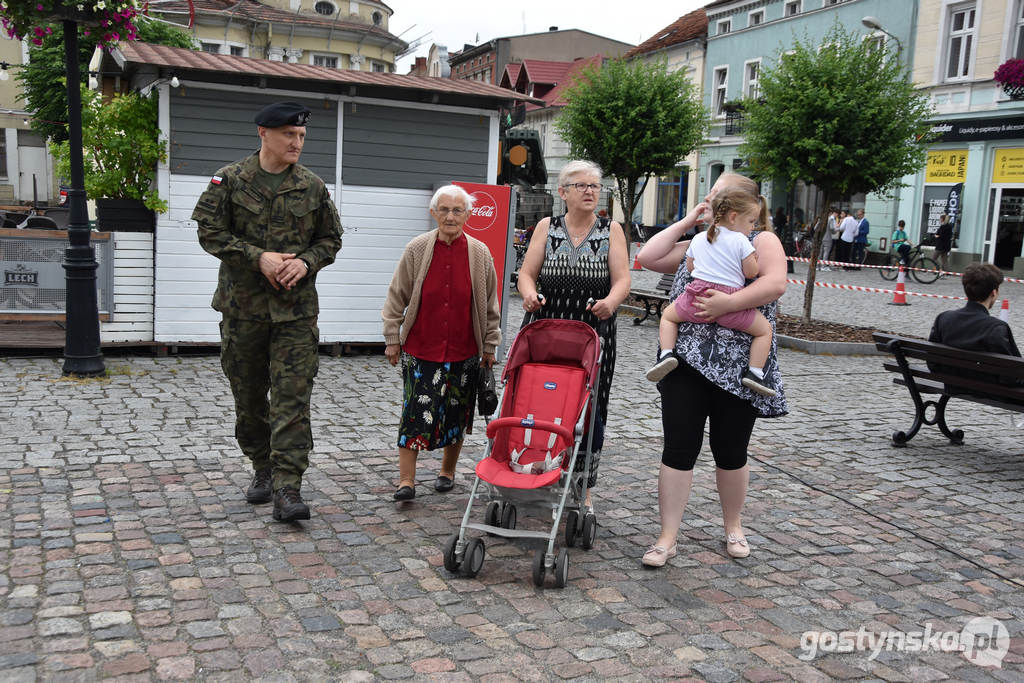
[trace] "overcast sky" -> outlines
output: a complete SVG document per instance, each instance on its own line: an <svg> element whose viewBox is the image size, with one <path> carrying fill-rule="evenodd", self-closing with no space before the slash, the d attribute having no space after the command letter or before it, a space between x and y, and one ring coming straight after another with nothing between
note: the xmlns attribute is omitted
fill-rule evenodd
<svg viewBox="0 0 1024 683"><path fill-rule="evenodd" d="M626 2L607 2L603 0L517 0L513 1L443 0L432 2L424 0L383 0L394 12L389 24L390 31L410 43L426 34L422 44L397 62L396 73L407 73L415 56L426 56L431 43L446 45L451 53L458 50L466 43L477 44L494 38L546 31L551 26L567 29L575 28L636 45L682 16L706 4L708 0L630 0Z"/></svg>

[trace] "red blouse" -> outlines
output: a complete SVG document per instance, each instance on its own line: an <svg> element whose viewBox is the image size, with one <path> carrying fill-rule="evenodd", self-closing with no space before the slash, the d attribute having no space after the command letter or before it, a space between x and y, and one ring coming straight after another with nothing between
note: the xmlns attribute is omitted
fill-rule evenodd
<svg viewBox="0 0 1024 683"><path fill-rule="evenodd" d="M440 239L436 240L430 265L422 286L420 306L417 317L407 338L404 351L419 359L434 362L455 362L465 360L478 354L477 344L474 336L472 320L472 285L469 267L468 241L464 233L449 245Z"/></svg>

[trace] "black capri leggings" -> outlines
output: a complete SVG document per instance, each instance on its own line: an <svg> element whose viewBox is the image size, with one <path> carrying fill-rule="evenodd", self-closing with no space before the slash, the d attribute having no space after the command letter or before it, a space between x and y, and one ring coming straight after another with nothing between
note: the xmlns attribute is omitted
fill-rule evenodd
<svg viewBox="0 0 1024 683"><path fill-rule="evenodd" d="M747 448L757 414L751 403L720 388L682 361L679 366L657 384L661 395L664 442L662 463L669 468L684 471L692 470L702 447L705 423L710 419L710 446L717 467L724 470L736 470L747 464Z"/></svg>

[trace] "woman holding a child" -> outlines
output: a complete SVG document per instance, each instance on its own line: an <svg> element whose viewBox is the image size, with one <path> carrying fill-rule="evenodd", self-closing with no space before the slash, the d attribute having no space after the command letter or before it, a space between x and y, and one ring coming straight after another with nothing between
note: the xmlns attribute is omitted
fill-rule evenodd
<svg viewBox="0 0 1024 683"><path fill-rule="evenodd" d="M670 297L675 300L692 278L684 263L689 242L678 240L696 224L711 217L711 202L725 188L744 190L760 203L759 230L750 237L758 261L758 278L732 294L708 288L694 303L706 322L681 322L674 349L679 365L658 382L662 406L664 442L659 478L659 508L661 528L657 542L643 555L643 565L660 567L677 554L676 539L693 482L693 468L702 446L705 423L710 423L709 442L716 465L716 482L722 508L727 552L731 557L746 557L751 552L740 522L749 479L747 448L756 418L785 416L787 407L778 366L775 333L778 299L786 289L786 258L780 240L771 231L766 204L755 181L738 174L722 174L706 198L683 219L653 236L639 253L640 265L658 272L678 272ZM712 323L718 318L754 307L769 321L772 332L770 351L763 372L765 382L775 390L775 396L762 395L743 385L750 355L751 335Z"/></svg>

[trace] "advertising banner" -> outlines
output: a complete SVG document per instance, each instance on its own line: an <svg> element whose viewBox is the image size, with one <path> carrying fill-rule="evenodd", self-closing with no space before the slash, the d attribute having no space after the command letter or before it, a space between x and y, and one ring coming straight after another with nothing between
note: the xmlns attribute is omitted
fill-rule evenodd
<svg viewBox="0 0 1024 683"><path fill-rule="evenodd" d="M503 328L505 316L503 301L509 279L507 271L507 256L512 248L511 239L512 230L511 217L512 190L510 186L453 181L473 196L474 206L464 227L465 233L483 242L490 248L497 274L499 306L501 307Z"/></svg>
<svg viewBox="0 0 1024 683"><path fill-rule="evenodd" d="M1019 183L1024 182L1024 148L1001 148L995 150L995 161L993 166L992 183Z"/></svg>
<svg viewBox="0 0 1024 683"><path fill-rule="evenodd" d="M958 150L932 150L927 153L926 175L925 183L963 183L966 179L966 173L968 149Z"/></svg>

